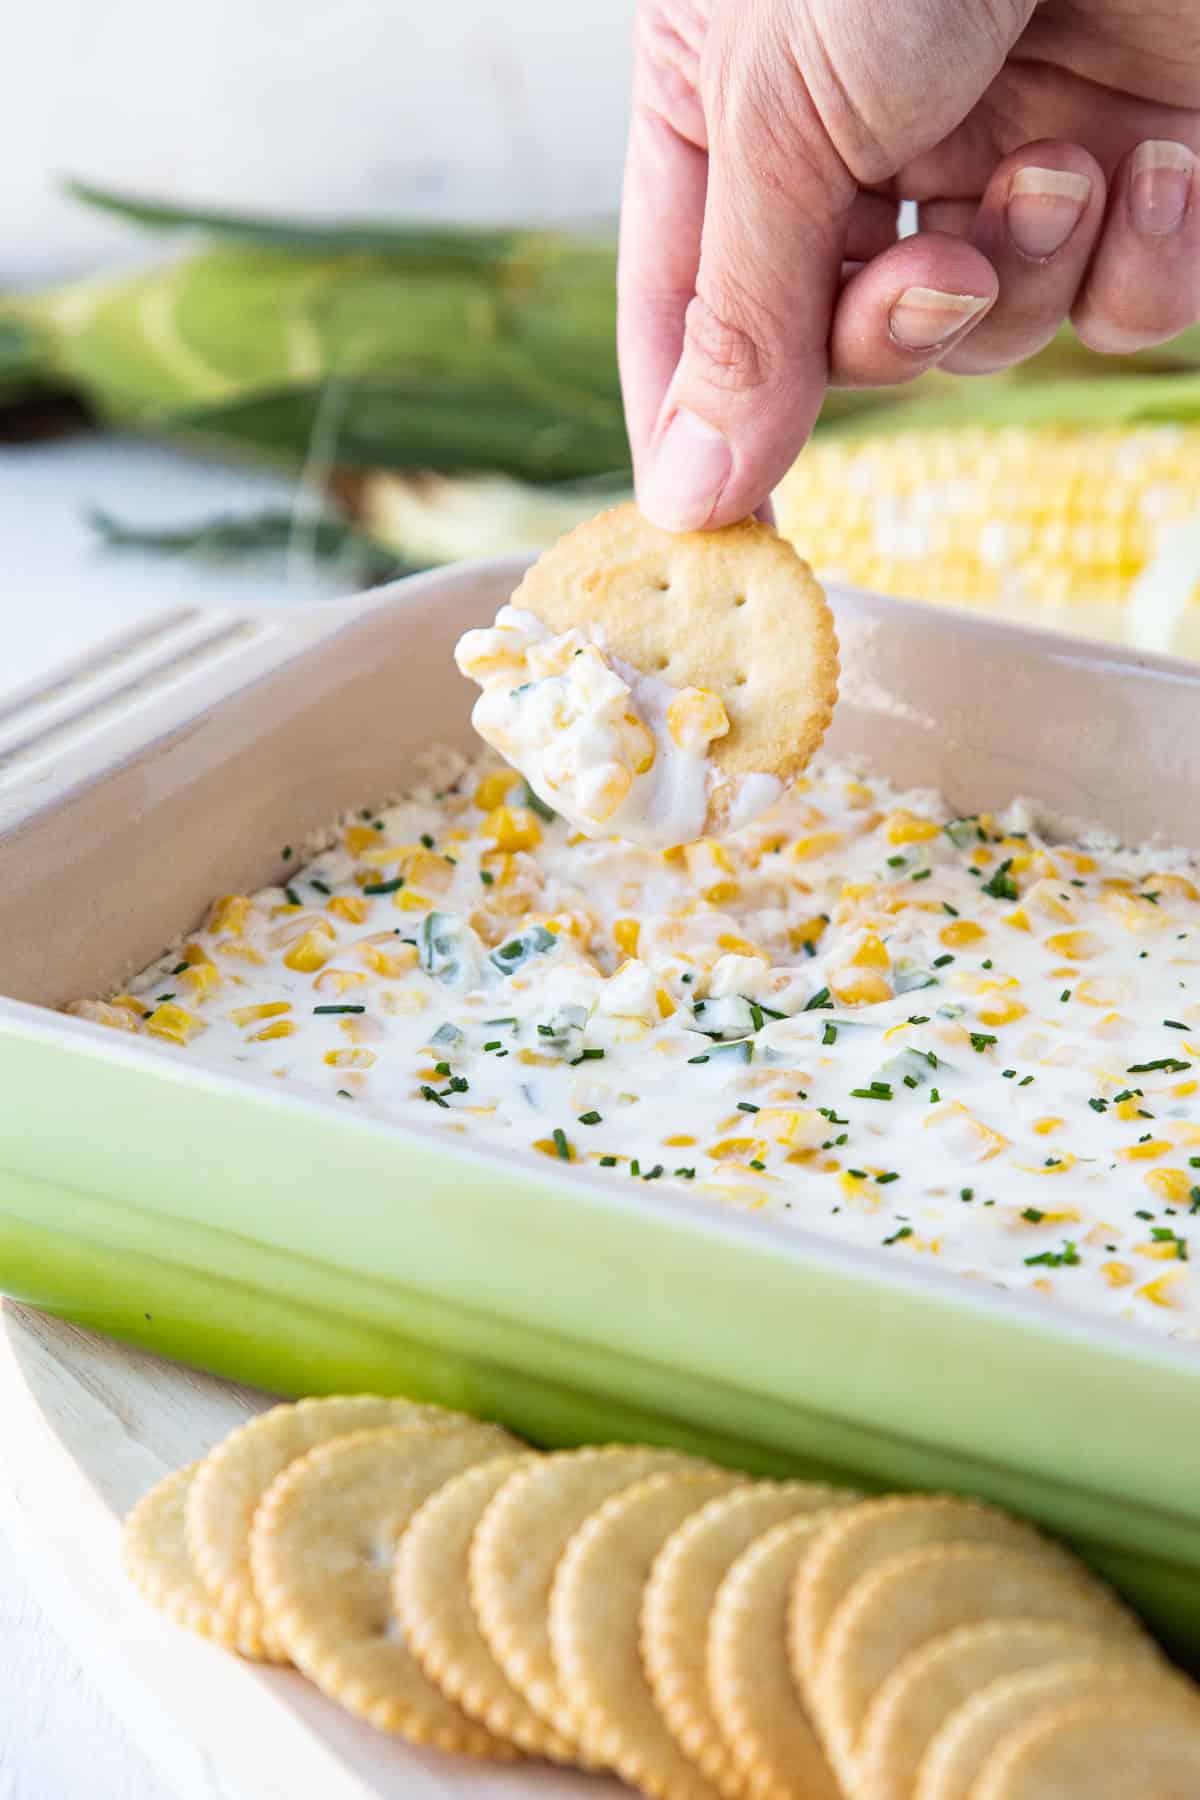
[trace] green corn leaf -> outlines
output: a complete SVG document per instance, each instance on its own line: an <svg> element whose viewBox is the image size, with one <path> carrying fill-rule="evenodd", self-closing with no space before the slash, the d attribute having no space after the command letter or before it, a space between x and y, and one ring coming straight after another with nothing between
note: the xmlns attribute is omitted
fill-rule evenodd
<svg viewBox="0 0 1200 1800"><path fill-rule="evenodd" d="M271 508L243 515L221 516L164 527L138 527L99 510L90 513L87 520L107 548L187 557L220 564L296 552L321 565L336 564L349 583L368 586L415 572L420 565L401 562L396 553L381 546L360 530L342 520L323 515L309 517L285 508Z"/></svg>

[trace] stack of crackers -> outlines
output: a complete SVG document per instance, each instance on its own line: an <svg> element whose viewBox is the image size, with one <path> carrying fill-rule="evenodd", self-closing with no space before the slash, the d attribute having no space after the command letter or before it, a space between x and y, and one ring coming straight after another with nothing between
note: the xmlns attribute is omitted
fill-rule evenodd
<svg viewBox="0 0 1200 1800"><path fill-rule="evenodd" d="M1194 1800L1200 1793L1200 1692L1168 1663L1123 1603L1069 1552L1026 1525L985 1505L939 1495L871 1499L811 1482L754 1480L672 1450L620 1445L538 1455L498 1426L404 1400L360 1395L279 1406L243 1426L201 1461L165 1479L131 1513L125 1532L126 1567L145 1598L180 1623L250 1658L293 1664L331 1698L377 1727L443 1750L481 1758L539 1757L612 1772L659 1800Z"/></svg>

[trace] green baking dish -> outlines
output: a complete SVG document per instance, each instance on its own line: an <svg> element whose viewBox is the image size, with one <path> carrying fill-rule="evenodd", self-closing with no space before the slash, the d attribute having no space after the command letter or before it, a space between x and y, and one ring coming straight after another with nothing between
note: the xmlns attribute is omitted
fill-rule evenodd
<svg viewBox="0 0 1200 1800"><path fill-rule="evenodd" d="M632 1436L684 1443L754 1469L816 1471L861 1484L959 1488L1014 1507L1073 1539L1192 1660L1200 1659L1200 1350L1087 1319L655 1189L630 1190L522 1154L450 1148L443 1137L204 1068L55 1011L67 999L113 986L195 921L212 895L280 878L278 852L353 803L383 799L424 744L468 741L469 694L449 656L461 629L490 618L519 571L511 562L444 571L295 618L171 615L10 703L0 726L0 1290L150 1349L283 1393L389 1388L488 1413L547 1444ZM1142 658L848 592L834 595L846 674L831 745L908 784L936 785L964 812L1029 794L1058 816L1200 847L1193 791L1200 744L1200 670L1159 658Z"/></svg>

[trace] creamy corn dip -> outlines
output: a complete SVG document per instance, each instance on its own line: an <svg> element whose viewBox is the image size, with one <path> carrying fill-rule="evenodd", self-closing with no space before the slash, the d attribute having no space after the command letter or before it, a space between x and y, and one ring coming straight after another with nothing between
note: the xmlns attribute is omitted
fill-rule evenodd
<svg viewBox="0 0 1200 1800"><path fill-rule="evenodd" d="M483 1144L498 1143L628 1182L685 1188L699 1203L770 1215L824 1235L1193 1341L1200 1319L1191 1246L1200 1249L1200 897L1185 857L1047 842L1022 804L1001 816L954 818L938 799L827 765L796 783L768 815L721 842L703 840L666 852L581 835L530 795L513 769L458 760L400 804L355 818L311 861L286 848L287 885L217 900L201 930L112 999L79 1003L76 1013L212 1064L297 1084L345 1105L423 1123Z"/></svg>
<svg viewBox="0 0 1200 1800"><path fill-rule="evenodd" d="M454 652L459 671L483 687L471 717L476 732L524 776L536 794L588 837L608 835L651 847L664 848L700 839L722 778L709 756L710 745L727 734L731 724L718 694L695 686L680 688L628 664L578 628L556 635L531 613L505 605L492 627L468 631ZM782 795L782 783L770 774L743 775L728 796L730 824L735 828L772 806Z"/></svg>

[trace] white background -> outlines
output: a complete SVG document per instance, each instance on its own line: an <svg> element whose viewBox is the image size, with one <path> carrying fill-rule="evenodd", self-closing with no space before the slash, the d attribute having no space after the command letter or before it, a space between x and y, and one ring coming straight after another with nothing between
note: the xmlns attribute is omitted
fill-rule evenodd
<svg viewBox="0 0 1200 1800"><path fill-rule="evenodd" d="M504 220L593 218L612 215L618 201L632 0L199 0L8 0L0 56L0 288L57 280L142 251L139 237L61 198L55 185L65 173L191 202L294 210L314 215L417 216ZM98 502L137 518L174 518L261 499L262 486L141 447L88 444L0 450L0 691L155 606L180 598L301 599L320 588L249 589L247 579L100 555L83 522L84 509ZM111 1719L33 1603L18 1558L0 1539L0 1800L166 1800L166 1792L136 1748Z"/></svg>

